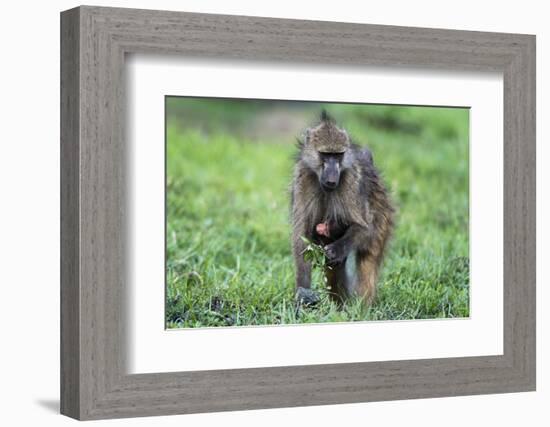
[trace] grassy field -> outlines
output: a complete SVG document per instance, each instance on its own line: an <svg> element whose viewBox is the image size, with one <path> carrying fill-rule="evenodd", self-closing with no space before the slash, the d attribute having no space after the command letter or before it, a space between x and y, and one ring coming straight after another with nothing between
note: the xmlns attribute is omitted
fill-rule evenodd
<svg viewBox="0 0 550 427"><path fill-rule="evenodd" d="M384 263L375 304L368 308L353 300L340 309L331 302L324 291L319 271L314 273L314 284L322 294L321 304L313 308L297 308L294 299L294 268L290 250L289 197L288 189L292 174L293 136L299 136L278 123L271 126L274 116L282 123L297 121L299 126L306 127L320 110L320 105L304 104L284 109L279 105L170 98L167 104L167 211L166 320L168 328L281 324L346 321L464 317L469 315L468 173L468 111L463 109L383 106L327 105L327 109L343 124L358 143L369 145L397 206L397 226Z"/></svg>

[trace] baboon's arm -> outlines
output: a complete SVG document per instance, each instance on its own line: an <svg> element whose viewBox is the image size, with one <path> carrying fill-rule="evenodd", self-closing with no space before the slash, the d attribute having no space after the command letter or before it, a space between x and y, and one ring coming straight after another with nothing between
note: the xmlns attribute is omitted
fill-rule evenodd
<svg viewBox="0 0 550 427"><path fill-rule="evenodd" d="M304 252L306 248L306 244L303 240L304 237L313 242L313 227L311 226L308 213L305 211L306 201L301 197L303 192L293 192L292 220L292 248L295 261L296 275L296 287L311 288L311 264L304 259Z"/></svg>
<svg viewBox="0 0 550 427"><path fill-rule="evenodd" d="M293 230L293 254L295 259L296 275L296 287L311 288L311 266L309 262L305 261L304 256L304 252L307 244L303 241L302 236L312 241L312 236L307 232L304 222L299 220L294 223Z"/></svg>
<svg viewBox="0 0 550 427"><path fill-rule="evenodd" d="M308 290L311 286L311 267L310 263L304 260L302 256L296 256L296 287L308 288Z"/></svg>
<svg viewBox="0 0 550 427"><path fill-rule="evenodd" d="M359 248L362 249L362 246L367 245L370 237L368 228L358 224L351 224L342 237L329 245L325 246L325 252L329 262L333 264L341 264L347 257L351 251Z"/></svg>

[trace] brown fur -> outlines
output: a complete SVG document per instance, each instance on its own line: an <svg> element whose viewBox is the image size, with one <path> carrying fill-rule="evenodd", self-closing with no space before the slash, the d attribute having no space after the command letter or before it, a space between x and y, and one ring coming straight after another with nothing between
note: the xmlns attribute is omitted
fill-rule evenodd
<svg viewBox="0 0 550 427"><path fill-rule="evenodd" d="M305 246L301 236L323 245L330 267L326 272L328 284L335 299L341 301L352 295L360 296L368 304L372 303L376 292L376 283L385 248L392 231L394 211L389 195L374 165L370 151L352 143L344 129L339 129L332 119L323 112L320 124L306 131L303 139L295 166L292 187L292 221L293 231L292 244L296 267L296 287L310 288L311 282L311 266L303 258ZM333 191L328 192L319 184L323 168L322 153L338 153L340 177L338 185ZM328 238L316 234L315 227L321 223L327 223L331 232Z"/></svg>

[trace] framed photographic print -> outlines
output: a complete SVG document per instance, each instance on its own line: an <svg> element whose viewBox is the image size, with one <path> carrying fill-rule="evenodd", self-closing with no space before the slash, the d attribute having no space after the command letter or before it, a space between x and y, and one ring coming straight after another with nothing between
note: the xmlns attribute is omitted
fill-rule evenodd
<svg viewBox="0 0 550 427"><path fill-rule="evenodd" d="M535 37L528 35L475 32L82 6L61 14L61 250L61 412L79 420L525 391L535 390Z"/></svg>

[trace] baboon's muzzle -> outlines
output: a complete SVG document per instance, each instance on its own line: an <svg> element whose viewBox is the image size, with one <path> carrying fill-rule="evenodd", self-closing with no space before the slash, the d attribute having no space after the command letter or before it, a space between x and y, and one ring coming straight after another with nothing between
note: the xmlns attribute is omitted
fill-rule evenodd
<svg viewBox="0 0 550 427"><path fill-rule="evenodd" d="M340 167L339 162L335 159L329 159L324 165L322 173L320 179L320 183L322 187L325 191L331 191L335 190L338 186L340 178Z"/></svg>

